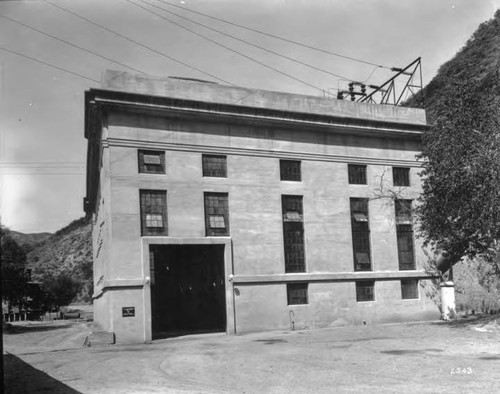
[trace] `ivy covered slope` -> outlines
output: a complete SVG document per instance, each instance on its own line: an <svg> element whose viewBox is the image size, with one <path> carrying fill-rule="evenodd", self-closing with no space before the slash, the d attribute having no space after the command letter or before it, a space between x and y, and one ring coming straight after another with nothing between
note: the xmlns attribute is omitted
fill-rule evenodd
<svg viewBox="0 0 500 394"><path fill-rule="evenodd" d="M57 232L27 254L28 266L31 270L33 280L42 282L47 278L56 278L62 276L68 276L76 280L79 284L79 293L75 301L90 302L92 294L93 270L91 239L91 225L88 220L81 218L71 223Z"/></svg>
<svg viewBox="0 0 500 394"><path fill-rule="evenodd" d="M431 128L423 135L423 193L418 211L420 222L420 233L428 244L432 245L438 252L448 255L450 264L456 263L464 256L473 259L477 257L485 258L500 276L498 263L500 232L500 9L492 19L482 24L457 54L440 68L438 73L421 94L405 105L423 104L427 112Z"/></svg>
<svg viewBox="0 0 500 394"><path fill-rule="evenodd" d="M481 24L464 46L453 58L442 65L437 74L427 86L413 98L408 101L403 105L413 107L425 107L429 123L433 124L437 118L437 112L441 109L446 106L445 98L450 95L456 94L455 89L451 82L462 84L468 83L479 84L500 66L500 10L499 8L492 19Z"/></svg>

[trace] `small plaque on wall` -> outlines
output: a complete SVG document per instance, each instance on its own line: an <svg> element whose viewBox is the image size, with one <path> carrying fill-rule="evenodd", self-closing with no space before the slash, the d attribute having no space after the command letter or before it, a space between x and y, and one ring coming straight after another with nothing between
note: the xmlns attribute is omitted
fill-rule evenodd
<svg viewBox="0 0 500 394"><path fill-rule="evenodd" d="M135 315L135 307L122 307L122 317L134 317Z"/></svg>

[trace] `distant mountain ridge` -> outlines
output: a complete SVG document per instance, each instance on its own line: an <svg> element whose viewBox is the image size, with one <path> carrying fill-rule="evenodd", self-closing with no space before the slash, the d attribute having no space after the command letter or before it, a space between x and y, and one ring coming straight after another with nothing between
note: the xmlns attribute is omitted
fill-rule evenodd
<svg viewBox="0 0 500 394"><path fill-rule="evenodd" d="M44 243L54 234L46 232L38 233L23 233L11 230L9 230L9 236L15 240L20 247L22 247L25 252L28 253Z"/></svg>

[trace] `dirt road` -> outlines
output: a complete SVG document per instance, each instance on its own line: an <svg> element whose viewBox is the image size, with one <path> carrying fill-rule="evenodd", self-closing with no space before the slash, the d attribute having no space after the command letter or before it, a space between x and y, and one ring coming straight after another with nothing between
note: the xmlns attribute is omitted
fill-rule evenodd
<svg viewBox="0 0 500 394"><path fill-rule="evenodd" d="M148 344L94 348L81 348L83 341L89 329L85 323L22 328L4 336L7 392L55 393L332 393L498 393L500 389L500 327L495 323L461 323L455 324L435 323L349 327L311 331L273 332L233 336L214 334L171 338Z"/></svg>

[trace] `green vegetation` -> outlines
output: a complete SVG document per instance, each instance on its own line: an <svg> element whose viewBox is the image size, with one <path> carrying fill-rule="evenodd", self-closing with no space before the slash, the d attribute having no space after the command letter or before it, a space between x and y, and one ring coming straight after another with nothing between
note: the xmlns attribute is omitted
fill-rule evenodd
<svg viewBox="0 0 500 394"><path fill-rule="evenodd" d="M437 75L421 93L405 105L412 105L422 101L431 122L431 129L425 133L423 140L423 194L418 212L420 220L420 234L437 252L445 252L454 263L464 256L472 259L479 257L491 263L493 271L500 276L500 270L496 263L500 248L498 242L500 237L500 9L491 20L482 24L454 58L442 65Z"/></svg>
<svg viewBox="0 0 500 394"><path fill-rule="evenodd" d="M424 134L422 158L423 163L423 192L417 212L420 220L419 235L438 253L445 253L451 263L459 263L454 269L458 310L489 313L500 309L500 9L492 19L482 24L457 54L449 61L442 65L434 79L415 97L404 105L423 106L426 110L431 129ZM435 269L435 261L431 258L431 269Z"/></svg>
<svg viewBox="0 0 500 394"><path fill-rule="evenodd" d="M91 239L90 223L87 219L81 218L72 222L54 234L45 233L35 234L25 234L2 228L2 299L7 302L13 307L26 307L49 311L57 310L73 302L92 302L93 283Z"/></svg>
<svg viewBox="0 0 500 394"><path fill-rule="evenodd" d="M422 173L424 177L421 204L417 210L420 220L420 232L428 244L432 245L434 249L447 253L451 261L457 261L464 256L471 258L478 256L493 258L498 251L497 242L500 238L500 76L496 71L485 77L481 84L470 82L464 83L450 82L456 94L443 99L444 106L437 112L438 117L434 125L424 136L423 152L421 158L425 159Z"/></svg>
<svg viewBox="0 0 500 394"><path fill-rule="evenodd" d="M492 19L481 24L469 39L462 49L451 59L441 66L437 74L427 86L413 98L403 105L412 107L423 106L426 110L429 123L434 123L438 116L439 111L446 107L445 101L447 97L457 95L455 88L450 82L479 84L493 71L499 67L500 53L500 10L498 10Z"/></svg>
<svg viewBox="0 0 500 394"><path fill-rule="evenodd" d="M53 281L57 282L58 278L63 278L70 277L74 282L72 286L77 289L76 293L72 301L83 302L91 302L93 289L93 266L91 240L91 226L90 221L84 218L80 218L59 230L43 244L28 253L28 265L32 272L33 279L38 281L51 288Z"/></svg>
<svg viewBox="0 0 500 394"><path fill-rule="evenodd" d="M27 268L26 254L18 244L9 234L8 230L2 227L1 230L1 270L2 292L2 301L7 303L9 307L16 306L24 306L26 299L26 289L29 279L29 275Z"/></svg>

